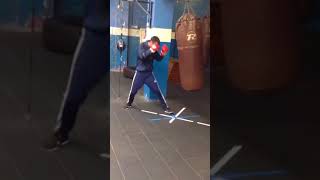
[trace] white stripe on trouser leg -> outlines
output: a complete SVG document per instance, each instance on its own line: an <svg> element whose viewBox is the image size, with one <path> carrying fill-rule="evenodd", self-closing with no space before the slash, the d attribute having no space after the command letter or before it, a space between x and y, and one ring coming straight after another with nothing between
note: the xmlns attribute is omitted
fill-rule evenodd
<svg viewBox="0 0 320 180"><path fill-rule="evenodd" d="M130 95L132 91L133 86L136 76L137 72L136 70L132 81L132 82L129 94L127 99L127 103L129 103Z"/></svg>
<svg viewBox="0 0 320 180"><path fill-rule="evenodd" d="M165 103L167 108L168 108L168 106L165 98L161 90L157 80L153 72L152 73L152 74L156 82L158 88L163 99Z"/></svg>
<svg viewBox="0 0 320 180"><path fill-rule="evenodd" d="M61 120L63 112L63 108L64 110L66 100L69 94L71 83L73 76L75 66L77 61L79 57L79 53L83 44L83 43L85 36L86 31L83 27L82 31L81 36L78 43L75 53L73 57L73 59L72 63L69 77L66 90L65 89L64 97L61 104L57 120L57 124L55 128L56 131L61 125Z"/></svg>

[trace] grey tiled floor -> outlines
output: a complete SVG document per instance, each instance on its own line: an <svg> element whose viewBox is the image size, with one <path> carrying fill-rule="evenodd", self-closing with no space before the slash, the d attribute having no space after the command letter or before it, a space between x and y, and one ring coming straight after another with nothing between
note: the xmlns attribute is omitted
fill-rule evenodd
<svg viewBox="0 0 320 180"><path fill-rule="evenodd" d="M179 121L169 124L167 120L155 121L151 121L150 118L157 118L158 116L144 113L134 109L127 110L122 108L125 102L131 85L131 80L121 77L121 83L120 98L118 92L118 83L119 73L111 73L111 80L112 83L111 90L111 180L169 180L209 180L210 158L210 128L205 126L201 126L194 123ZM183 102L182 98L175 94L183 95L183 91L171 84L170 83L167 101L175 112L185 106L187 107L186 111L182 113L186 115L195 114L199 114L201 117L192 119L193 120L210 123L210 112L202 113L200 108L194 108L187 103ZM135 105L142 109L157 112L161 112L160 105L156 102L145 102L141 89L139 94L135 97ZM209 98L203 103L203 108L209 108ZM203 96L203 92L198 92L198 97ZM187 92L185 98L191 96ZM209 90L206 87L204 91Z"/></svg>

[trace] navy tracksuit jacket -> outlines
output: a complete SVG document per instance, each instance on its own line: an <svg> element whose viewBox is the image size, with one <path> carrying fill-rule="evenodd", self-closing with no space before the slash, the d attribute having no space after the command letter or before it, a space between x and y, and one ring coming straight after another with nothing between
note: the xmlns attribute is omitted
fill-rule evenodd
<svg viewBox="0 0 320 180"><path fill-rule="evenodd" d="M60 109L55 130L66 135L71 131L74 125L79 108L86 98L90 90L106 75L109 70L108 52L109 36L108 30L109 26L108 22L109 20L109 2L106 0L88 0L86 6L86 16L84 22L84 26L74 57L70 73L68 82L62 103ZM106 92L107 96L110 93Z"/></svg>
<svg viewBox="0 0 320 180"><path fill-rule="evenodd" d="M160 61L164 58L158 52L152 53L148 45L148 41L143 43L139 44L138 53L136 71L132 82L131 89L129 94L127 104L131 105L134 99L134 97L140 88L145 84L157 95L160 101L161 105L164 110L168 108L167 104L159 86L154 75L152 71L153 69L153 61L155 60Z"/></svg>

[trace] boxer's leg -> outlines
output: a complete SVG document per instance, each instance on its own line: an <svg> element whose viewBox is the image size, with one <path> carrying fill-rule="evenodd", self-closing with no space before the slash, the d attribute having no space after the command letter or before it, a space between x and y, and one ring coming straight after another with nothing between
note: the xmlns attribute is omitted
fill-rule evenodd
<svg viewBox="0 0 320 180"><path fill-rule="evenodd" d="M163 109L166 113L172 114L172 112L171 112L163 94L153 73L150 73L148 77L146 78L145 83L157 96L159 98L161 105Z"/></svg>
<svg viewBox="0 0 320 180"><path fill-rule="evenodd" d="M143 85L146 77L146 73L144 72L142 72L136 71L134 76L132 82L131 88L128 96L126 107L130 107L131 106L135 96L138 91Z"/></svg>
<svg viewBox="0 0 320 180"><path fill-rule="evenodd" d="M68 135L68 134L72 129L75 123L76 118L79 108L83 103L88 95L89 91L98 83L107 72L108 68L107 57L107 38L101 34L89 31L85 31L85 35L83 44L80 49L80 51L73 68L72 68L68 84L62 104L60 110L57 120L56 130L60 131L64 134Z"/></svg>
<svg viewBox="0 0 320 180"><path fill-rule="evenodd" d="M66 90L62 102L57 120L57 123L55 129L55 139L54 138L46 145L48 149L53 148L58 144L63 144L67 142L69 133L72 129L75 123L77 114L81 105L82 105L86 98L89 92L103 77L109 71L107 55L107 36L105 33L101 34L102 33L91 32L84 29L77 48L72 65Z"/></svg>

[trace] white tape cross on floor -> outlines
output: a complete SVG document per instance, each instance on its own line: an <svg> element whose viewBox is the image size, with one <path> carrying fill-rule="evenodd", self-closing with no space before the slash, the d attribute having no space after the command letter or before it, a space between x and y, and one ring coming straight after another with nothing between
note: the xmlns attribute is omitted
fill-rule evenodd
<svg viewBox="0 0 320 180"><path fill-rule="evenodd" d="M187 122L193 123L194 121L180 117L179 117L186 108L187 107L183 107L177 114L173 115L168 115L159 113L146 110L139 110L142 112L150 114L157 115L165 117L171 118L169 122L171 125L176 119L181 120ZM201 125L205 126L210 127L210 124L199 122L195 122L199 125Z"/></svg>

